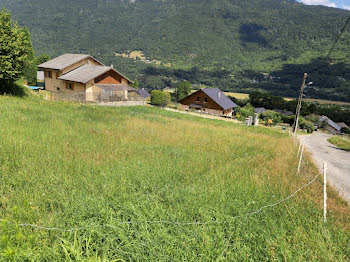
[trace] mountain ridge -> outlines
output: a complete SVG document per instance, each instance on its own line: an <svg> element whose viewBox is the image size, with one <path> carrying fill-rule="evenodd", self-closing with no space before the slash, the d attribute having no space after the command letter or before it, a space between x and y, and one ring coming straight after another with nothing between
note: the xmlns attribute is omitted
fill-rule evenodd
<svg viewBox="0 0 350 262"><path fill-rule="evenodd" d="M318 67L322 56L334 42L350 12L345 10L316 6L307 6L295 1L265 0L251 0L242 2L237 0L204 1L195 0L191 1L173 0L160 1L150 0L129 1L89 0L47 2L43 0L26 1L18 0L2 0L3 6L11 11L19 24L27 26L32 34L33 44L37 54L46 53L55 56L66 52L89 53L97 57L107 64L112 63L125 73L140 80L141 84L150 89L172 86L178 81L189 80L195 84L213 86L226 90L250 91L258 89L270 91L272 93L296 97L303 71ZM325 87L320 86L329 75L324 73L311 75L311 79L320 90L310 91L310 97L319 98L329 98L346 101L350 101L350 76L348 72L348 61L344 63L338 63L335 72L330 63L326 67L331 73L332 83ZM128 58L115 56L115 53L129 53L136 50L143 52L147 59L161 61L161 65L152 65ZM344 36L335 50L332 59L342 59L350 45L350 32L348 27ZM301 65L292 73L283 70L292 65ZM279 82L272 79L283 79Z"/></svg>

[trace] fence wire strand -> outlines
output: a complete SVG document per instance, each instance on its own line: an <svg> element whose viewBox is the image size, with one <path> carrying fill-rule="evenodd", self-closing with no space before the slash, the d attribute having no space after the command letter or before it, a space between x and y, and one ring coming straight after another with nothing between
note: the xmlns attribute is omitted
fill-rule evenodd
<svg viewBox="0 0 350 262"><path fill-rule="evenodd" d="M129 225L138 224L168 224L181 226L196 225L221 224L225 224L230 222L235 219L240 218L249 217L257 214L268 208L274 207L283 203L289 200L305 188L314 183L321 174L321 172L306 184L301 187L292 194L285 198L275 203L273 203L263 206L256 210L252 212L243 215L231 216L228 220L222 221L216 221L212 220L203 222L177 222L164 220L152 221L134 221L136 222L131 221L117 222L116 224L120 225L131 224ZM73 232L85 229L89 229L107 227L116 229L117 227L113 225L107 224L86 226L76 227L78 228L65 229L54 227L49 227L33 224L27 223L17 224L13 222L7 222L22 227L30 227L42 230L54 231L67 232ZM4 219L0 219L1 222L8 221Z"/></svg>

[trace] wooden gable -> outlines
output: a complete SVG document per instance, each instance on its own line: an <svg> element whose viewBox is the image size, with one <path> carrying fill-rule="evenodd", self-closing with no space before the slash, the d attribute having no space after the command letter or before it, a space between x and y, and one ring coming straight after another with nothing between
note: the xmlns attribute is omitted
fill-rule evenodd
<svg viewBox="0 0 350 262"><path fill-rule="evenodd" d="M199 90L185 98L180 101L181 104L190 106L191 105L200 105L204 108L207 108L217 110L222 110L222 107L220 106L211 98L201 90Z"/></svg>

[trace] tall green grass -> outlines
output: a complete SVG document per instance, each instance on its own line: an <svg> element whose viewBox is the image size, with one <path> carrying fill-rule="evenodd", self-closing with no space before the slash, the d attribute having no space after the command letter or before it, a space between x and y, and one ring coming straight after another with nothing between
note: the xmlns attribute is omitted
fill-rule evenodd
<svg viewBox="0 0 350 262"><path fill-rule="evenodd" d="M328 141L329 142L335 145L341 149L346 151L350 151L350 138L346 137L332 136L334 137L329 138Z"/></svg>
<svg viewBox="0 0 350 262"><path fill-rule="evenodd" d="M65 103L51 103L35 98L22 98L0 97L0 218L6 219L0 225L0 258L4 261L174 261L235 261L239 260L252 261L280 260L299 261L345 261L350 259L350 234L347 207L334 196L330 196L331 208L328 225L322 224L322 187L320 179L288 202L246 218L230 218L254 211L263 206L277 201L293 192L318 173L307 160L300 175L296 175L297 162L296 151L287 135L264 128L247 127L221 121L204 119L173 113L150 107L111 108ZM157 220L180 222L226 221L228 223L201 225L147 224L120 224L126 222L158 221ZM18 226L19 223L30 223L52 227L66 228L87 227L76 232L58 232Z"/></svg>

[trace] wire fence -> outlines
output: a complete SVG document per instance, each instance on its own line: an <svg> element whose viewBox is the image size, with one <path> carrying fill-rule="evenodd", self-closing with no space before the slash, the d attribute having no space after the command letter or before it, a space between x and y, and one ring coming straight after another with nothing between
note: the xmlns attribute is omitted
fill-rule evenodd
<svg viewBox="0 0 350 262"><path fill-rule="evenodd" d="M182 226L197 225L220 224L225 224L229 223L233 220L239 218L249 217L260 213L266 209L274 207L279 205L291 199L300 192L307 187L316 181L321 175L320 173L307 183L302 186L292 194L280 200L280 201L263 206L256 210L242 215L232 216L226 220L220 221L215 221L213 220L201 222L181 222L164 220L150 221L122 221L115 223L119 225L128 224L168 224ZM81 230L85 229L100 228L104 227L113 228L118 228L115 226L110 224L94 225L66 229L54 227L49 227L33 224L27 223L23 223L19 224L12 222L7 222L22 227L30 227L43 230L55 231L68 232L72 232ZM0 219L0 221L7 221L4 219Z"/></svg>
<svg viewBox="0 0 350 262"><path fill-rule="evenodd" d="M272 208L286 202L291 199L296 195L307 187L314 183L322 174L320 171L316 176L293 193L286 197L276 202L269 204L263 206L251 212L242 215L232 216L225 220L219 221L213 220L198 222L183 222L164 220L158 220L150 221L152 220L138 221L120 221L115 223L118 225L123 225L127 224L131 225L140 224L165 224L181 226L199 225L220 224L226 224L231 222L235 219L240 218L244 218L259 214L260 213L269 208ZM117 228L117 226L109 224L91 225L65 229L56 227L49 227L35 224L27 223L19 223L8 221L5 219L0 219L1 222L7 222L16 225L20 227L30 227L42 230L54 231L67 232L73 232L85 229L102 228L104 227L109 228ZM304 146L302 142L303 141L299 141L299 148L297 153L297 157L299 157L297 175L300 171L301 162L303 158L304 152ZM297 138L290 133L289 133L293 141L294 146L298 148Z"/></svg>

